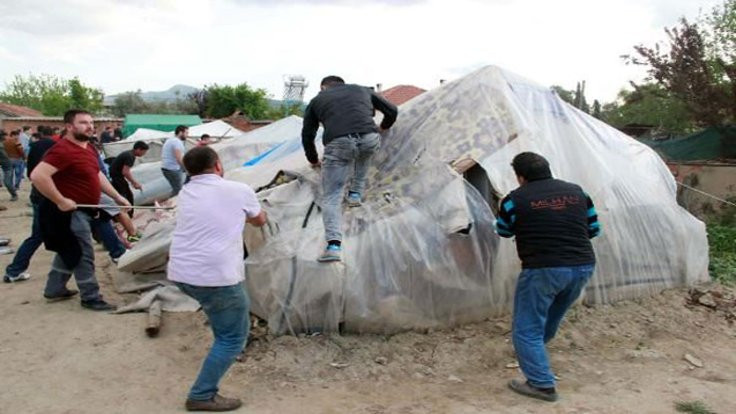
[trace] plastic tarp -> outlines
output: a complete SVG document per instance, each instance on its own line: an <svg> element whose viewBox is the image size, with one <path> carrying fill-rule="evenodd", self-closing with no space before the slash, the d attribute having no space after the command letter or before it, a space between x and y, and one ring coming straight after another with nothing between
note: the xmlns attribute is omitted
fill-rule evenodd
<svg viewBox="0 0 736 414"><path fill-rule="evenodd" d="M291 116L260 128L244 133L231 139L225 139L210 146L218 152L226 172L238 167L248 160L268 150L274 146L299 136L301 131L302 119L295 116ZM144 205L168 198L171 194L170 186L162 174L160 167L160 148L158 148L158 157L155 161L136 165L131 171L134 177L143 187L142 191L134 192L135 204ZM194 140L188 140L186 145L189 149L194 146Z"/></svg>
<svg viewBox="0 0 736 414"><path fill-rule="evenodd" d="M439 328L478 320L509 309L520 265L513 240L500 239L493 231L494 214L486 199L448 164L473 159L487 174L487 184L500 196L518 187L509 162L521 151L536 151L549 159L556 177L581 184L596 202L603 231L593 242L599 264L584 296L589 302L607 303L624 298L645 297L666 288L707 280L708 250L704 225L677 204L675 181L655 151L565 103L550 90L496 67L485 67L465 77L425 93L401 106L397 123L385 134L369 173L363 206L343 210L344 253L342 263L322 264L315 261L324 246L319 172L309 168L302 152L275 149L252 165L228 171L227 177L260 189L258 196L270 219L264 228L246 228L246 281L254 313L267 320L273 333L345 330L355 332L386 333L409 329ZM138 245L120 259L120 270L135 272L162 270L173 222L161 222L167 231L147 233Z"/></svg>

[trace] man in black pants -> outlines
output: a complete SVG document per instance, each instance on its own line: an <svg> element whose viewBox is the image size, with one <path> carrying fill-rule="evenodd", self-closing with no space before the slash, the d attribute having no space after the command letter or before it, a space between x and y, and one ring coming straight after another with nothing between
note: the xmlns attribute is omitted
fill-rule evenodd
<svg viewBox="0 0 736 414"><path fill-rule="evenodd" d="M121 153L116 157L111 164L110 169L111 182L114 188L129 201L132 206L134 203L134 197L128 183L138 190L142 189L142 185L134 179L131 173L131 167L134 165L136 157L141 157L145 155L149 148L148 144L142 141L136 141L132 150L128 150ZM133 209L130 209L128 213L132 218Z"/></svg>

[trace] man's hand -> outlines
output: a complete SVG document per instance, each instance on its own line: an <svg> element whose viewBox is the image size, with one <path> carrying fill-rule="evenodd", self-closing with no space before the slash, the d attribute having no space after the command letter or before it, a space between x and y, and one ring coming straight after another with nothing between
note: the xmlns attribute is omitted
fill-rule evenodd
<svg viewBox="0 0 736 414"><path fill-rule="evenodd" d="M121 211L127 211L131 206L128 200L123 197L124 196L118 195L117 195L114 200L120 207Z"/></svg>
<svg viewBox="0 0 736 414"><path fill-rule="evenodd" d="M136 182L134 183L133 184L134 189L138 190L142 190L142 185L140 183Z"/></svg>
<svg viewBox="0 0 736 414"><path fill-rule="evenodd" d="M58 207L60 211L65 212L74 211L77 207L77 205L75 201L68 198L64 197L57 203L57 207Z"/></svg>

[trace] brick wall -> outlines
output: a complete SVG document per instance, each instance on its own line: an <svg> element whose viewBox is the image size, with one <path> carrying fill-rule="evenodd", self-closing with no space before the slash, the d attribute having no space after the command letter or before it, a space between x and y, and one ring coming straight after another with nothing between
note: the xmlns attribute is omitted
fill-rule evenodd
<svg viewBox="0 0 736 414"><path fill-rule="evenodd" d="M40 125L48 126L53 128L57 127L61 129L65 126L62 117L35 117L33 118L4 118L0 119L0 129L1 129L8 133L13 130L20 129L24 126L29 126L32 128L32 132L36 132L36 128ZM102 132L107 125L113 128L122 127L123 122L123 118L102 118L98 119L95 119L95 127L98 134Z"/></svg>

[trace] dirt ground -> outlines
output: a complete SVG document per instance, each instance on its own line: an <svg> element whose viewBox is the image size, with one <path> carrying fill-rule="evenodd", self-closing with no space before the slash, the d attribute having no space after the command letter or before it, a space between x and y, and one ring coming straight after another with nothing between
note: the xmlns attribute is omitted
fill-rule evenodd
<svg viewBox="0 0 736 414"><path fill-rule="evenodd" d="M651 299L590 308L581 305L572 310L550 349L562 399L555 403L539 402L516 395L505 388L508 380L518 375L509 341L509 317L492 318L472 325L428 333L406 333L390 336L321 335L305 337L262 337L249 347L245 361L234 365L222 383L223 394L243 398L245 405L241 412L264 413L620 413L673 413L675 402L700 400L717 413L736 413L736 327L728 321L734 313L688 303L688 289L669 290ZM161 335L153 340L144 335L145 314L114 315L83 310L77 300L47 305L41 294L52 255L41 248L32 260L30 281L0 286L0 413L154 413L183 412L184 398L211 341L202 313L165 314ZM28 235L31 221L26 181L19 202L10 203L4 188L0 189L0 204L9 208L0 212L0 236L12 237L14 248ZM105 297L115 303L132 302L136 295L117 295L113 288L110 273L115 270L101 248L97 253L98 275ZM734 290L715 285L706 287L733 296ZM703 363L698 368L683 358L688 353ZM12 259L12 255L0 256L2 270Z"/></svg>

